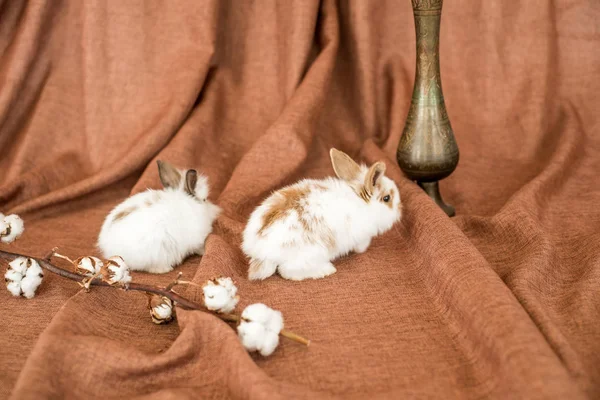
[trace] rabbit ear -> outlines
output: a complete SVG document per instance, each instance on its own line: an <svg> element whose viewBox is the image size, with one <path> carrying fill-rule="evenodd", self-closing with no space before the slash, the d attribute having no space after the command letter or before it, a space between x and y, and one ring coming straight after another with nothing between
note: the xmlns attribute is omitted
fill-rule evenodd
<svg viewBox="0 0 600 400"><path fill-rule="evenodd" d="M366 189L369 194L372 194L379 178L384 175L386 168L386 164L380 161L372 165L369 169L366 175L364 184Z"/></svg>
<svg viewBox="0 0 600 400"><path fill-rule="evenodd" d="M196 170L195 169L191 169L186 171L185 183L184 188L187 193L194 196L195 195L195 191L196 185L198 178L198 174Z"/></svg>
<svg viewBox="0 0 600 400"><path fill-rule="evenodd" d="M181 180L181 173L172 165L170 163L159 160L157 160L159 175L161 182L165 188L178 188Z"/></svg>
<svg viewBox="0 0 600 400"><path fill-rule="evenodd" d="M350 157L345 153L334 148L331 148L330 153L331 162L335 173L337 177L343 180L348 182L352 181L357 178L360 174L360 168L358 164Z"/></svg>

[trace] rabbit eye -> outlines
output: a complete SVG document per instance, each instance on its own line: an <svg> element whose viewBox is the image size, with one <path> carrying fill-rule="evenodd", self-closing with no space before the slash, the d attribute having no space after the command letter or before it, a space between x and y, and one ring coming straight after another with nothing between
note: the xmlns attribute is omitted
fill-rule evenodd
<svg viewBox="0 0 600 400"><path fill-rule="evenodd" d="M390 195L387 195L383 197L383 201L385 202L389 202L390 200Z"/></svg>

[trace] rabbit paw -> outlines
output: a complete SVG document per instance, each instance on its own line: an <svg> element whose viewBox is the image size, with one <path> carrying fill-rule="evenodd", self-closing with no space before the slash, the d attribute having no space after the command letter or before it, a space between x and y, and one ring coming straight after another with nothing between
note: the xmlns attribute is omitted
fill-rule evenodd
<svg viewBox="0 0 600 400"><path fill-rule="evenodd" d="M313 264L309 267L304 267L298 268L293 266L289 266L283 265L279 267L279 274L285 279L299 281L307 279L319 279L334 274L337 270L331 262L324 263L315 265Z"/></svg>
<svg viewBox="0 0 600 400"><path fill-rule="evenodd" d="M355 253L363 253L367 250L370 245L371 241L370 237L369 239L363 242L358 244L354 249Z"/></svg>
<svg viewBox="0 0 600 400"><path fill-rule="evenodd" d="M157 274L162 274L170 272L173 270L173 267L169 265L155 265L150 267L145 271L147 272Z"/></svg>

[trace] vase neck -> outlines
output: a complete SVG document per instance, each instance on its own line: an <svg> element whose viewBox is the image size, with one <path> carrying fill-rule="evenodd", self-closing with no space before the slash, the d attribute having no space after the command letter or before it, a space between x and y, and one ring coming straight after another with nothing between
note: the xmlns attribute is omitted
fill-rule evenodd
<svg viewBox="0 0 600 400"><path fill-rule="evenodd" d="M440 14L443 4L443 0L411 0L413 9L415 12L419 12L424 11L424 12L435 11L439 11Z"/></svg>
<svg viewBox="0 0 600 400"><path fill-rule="evenodd" d="M413 98L417 98L426 103L431 104L438 103L442 98L439 55L439 40L441 17L441 8L436 10L421 10L426 14L420 14L415 10L414 18L415 22L416 42L416 67L415 84Z"/></svg>

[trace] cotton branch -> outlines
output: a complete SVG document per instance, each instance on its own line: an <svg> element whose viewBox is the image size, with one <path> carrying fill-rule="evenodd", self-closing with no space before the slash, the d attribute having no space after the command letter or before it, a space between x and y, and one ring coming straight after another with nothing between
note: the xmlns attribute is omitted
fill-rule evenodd
<svg viewBox="0 0 600 400"><path fill-rule="evenodd" d="M239 324L249 321L236 314L230 313L215 312L200 304L186 298L173 291L174 286L187 284L202 287L192 282L180 280L181 274L171 283L165 287L141 284L133 282L117 285L107 282L96 275L88 276L87 277L64 269L54 265L49 261L54 257L65 259L75 265L77 261L73 261L67 257L56 254L56 247L43 258L37 258L15 253L0 251L0 259L11 261L19 257L24 257L36 260L42 268L64 278L72 280L89 290L90 286L100 286L152 294L167 298L172 302L185 309L209 312L227 322L231 322ZM278 334L294 341L308 346L310 341L294 333L281 329Z"/></svg>

